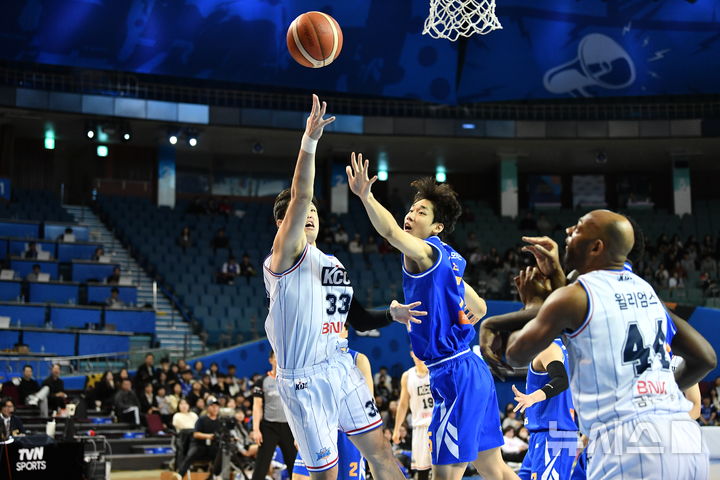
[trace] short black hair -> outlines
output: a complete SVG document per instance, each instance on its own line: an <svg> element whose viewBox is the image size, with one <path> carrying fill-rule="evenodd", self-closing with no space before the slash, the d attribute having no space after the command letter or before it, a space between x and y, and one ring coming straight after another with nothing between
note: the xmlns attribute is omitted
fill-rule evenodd
<svg viewBox="0 0 720 480"><path fill-rule="evenodd" d="M112 287L111 289L111 293L119 293L119 289L116 287Z"/></svg>
<svg viewBox="0 0 720 480"><path fill-rule="evenodd" d="M441 223L444 227L441 233L448 234L453 232L457 221L460 217L462 212L462 207L458 199L458 195L449 184L444 183L438 184L433 177L423 177L412 182L410 186L417 190L413 202L414 203L424 199L430 201L433 206L433 223Z"/></svg>
<svg viewBox="0 0 720 480"><path fill-rule="evenodd" d="M33 270L37 268L38 269L39 269L42 267L38 264L36 263L32 265L32 268Z"/></svg>
<svg viewBox="0 0 720 480"><path fill-rule="evenodd" d="M274 217L275 221L283 219L287 211L287 210L291 196L291 192L290 188L286 188L279 193L274 201L273 212ZM313 195L312 202L318 210L319 208L317 199Z"/></svg>
<svg viewBox="0 0 720 480"><path fill-rule="evenodd" d="M5 407L8 402L10 402L14 408L15 405L14 400L10 397L4 397L2 400L2 407Z"/></svg>
<svg viewBox="0 0 720 480"><path fill-rule="evenodd" d="M23 366L23 370L27 368L31 368L29 369L33 370L33 367L31 365L27 364L26 364Z"/></svg>
<svg viewBox="0 0 720 480"><path fill-rule="evenodd" d="M628 215L624 215L631 225L634 233L634 242L633 247L627 256L627 260L636 265L643 260L645 252L646 244L644 232L635 219Z"/></svg>

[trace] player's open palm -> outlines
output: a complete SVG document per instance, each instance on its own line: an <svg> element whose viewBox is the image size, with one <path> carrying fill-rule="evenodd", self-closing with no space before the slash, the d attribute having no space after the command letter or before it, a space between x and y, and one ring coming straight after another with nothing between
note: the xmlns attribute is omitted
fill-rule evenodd
<svg viewBox="0 0 720 480"><path fill-rule="evenodd" d="M313 94L313 103L310 115L307 119L305 134L317 141L322 135L325 126L335 121L334 115L328 118L323 118L326 113L327 104L323 101L321 105L318 95Z"/></svg>
<svg viewBox="0 0 720 480"><path fill-rule="evenodd" d="M515 396L514 397L515 401L518 402L516 406L513 410L515 413L519 410L522 414L527 409L536 403L541 400L533 396L533 394L528 395L521 392L512 384L512 389Z"/></svg>
<svg viewBox="0 0 720 480"><path fill-rule="evenodd" d="M426 311L414 310L422 303L418 301L407 305L401 304L394 299L391 303L389 311L393 321L404 324L409 328L411 323L421 324L423 322L415 317L428 315Z"/></svg>
<svg viewBox="0 0 720 480"><path fill-rule="evenodd" d="M552 292L552 288L549 280L542 274L538 268L534 267L529 267L520 271L518 276L514 277L515 284L521 301L525 306L541 304Z"/></svg>
<svg viewBox="0 0 720 480"><path fill-rule="evenodd" d="M372 184L377 180L377 176L369 177L369 162L366 158L364 161L361 153L357 155L353 152L351 155L351 163L346 169L350 190L362 200L366 199L370 194Z"/></svg>

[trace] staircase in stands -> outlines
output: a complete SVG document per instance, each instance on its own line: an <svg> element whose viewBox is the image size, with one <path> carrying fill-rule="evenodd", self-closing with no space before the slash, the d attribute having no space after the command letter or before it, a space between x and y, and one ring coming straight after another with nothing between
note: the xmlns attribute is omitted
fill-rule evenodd
<svg viewBox="0 0 720 480"><path fill-rule="evenodd" d="M103 244L105 254L112 257L113 262L120 264L123 276L130 276L138 287L138 306L153 303L153 280L131 256L115 236L107 227L92 211L89 207L65 205L62 207L73 216L78 224L87 226L90 231L90 241ZM188 323L184 321L180 313L166 296L158 288L156 304L156 336L160 344L160 349L167 351L174 356L190 358L204 351L204 345L198 336L193 334ZM135 349L147 348L147 345L135 343Z"/></svg>

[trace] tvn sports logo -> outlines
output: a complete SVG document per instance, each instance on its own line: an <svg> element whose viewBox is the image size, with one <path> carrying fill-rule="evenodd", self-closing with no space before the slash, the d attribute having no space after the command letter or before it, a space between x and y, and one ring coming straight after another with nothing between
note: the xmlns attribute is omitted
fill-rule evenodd
<svg viewBox="0 0 720 480"><path fill-rule="evenodd" d="M323 286L351 286L350 280L346 270L338 266L333 267L323 267L321 273L321 281Z"/></svg>
<svg viewBox="0 0 720 480"><path fill-rule="evenodd" d="M34 447L32 448L21 448L18 450L19 460L16 464L16 472L27 471L46 470L46 462L43 460L44 456L44 447Z"/></svg>

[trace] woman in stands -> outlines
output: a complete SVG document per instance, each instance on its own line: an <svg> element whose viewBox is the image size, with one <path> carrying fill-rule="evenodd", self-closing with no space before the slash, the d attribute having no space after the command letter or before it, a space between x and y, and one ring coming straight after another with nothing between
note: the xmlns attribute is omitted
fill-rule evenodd
<svg viewBox="0 0 720 480"><path fill-rule="evenodd" d="M117 390L114 381L113 373L109 371L105 371L103 374L101 379L95 384L94 391L94 398L96 402L100 402L101 409L104 411L112 408L114 396Z"/></svg>

